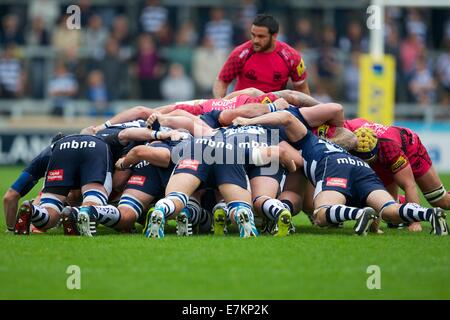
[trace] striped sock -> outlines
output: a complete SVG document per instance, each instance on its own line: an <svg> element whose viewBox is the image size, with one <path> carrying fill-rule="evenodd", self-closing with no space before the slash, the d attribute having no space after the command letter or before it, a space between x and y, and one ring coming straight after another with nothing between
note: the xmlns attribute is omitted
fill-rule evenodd
<svg viewBox="0 0 450 320"><path fill-rule="evenodd" d="M202 210L199 203L194 199L190 199L187 204L183 211L187 213L189 222L194 226L198 225L202 212Z"/></svg>
<svg viewBox="0 0 450 320"><path fill-rule="evenodd" d="M31 216L31 221L35 227L40 228L41 228L47 224L50 218L50 217L46 208L45 207L32 205L34 210L33 209L33 213Z"/></svg>
<svg viewBox="0 0 450 320"><path fill-rule="evenodd" d="M176 209L175 204L172 199L166 198L162 198L164 199L160 199L155 205L155 209L160 210L164 213L165 219L167 219L174 214L175 210Z"/></svg>
<svg viewBox="0 0 450 320"><path fill-rule="evenodd" d="M407 203L402 205L401 205L399 209L399 214L401 219L406 222L430 221L431 221L432 217L433 209L423 207L415 203Z"/></svg>
<svg viewBox="0 0 450 320"><path fill-rule="evenodd" d="M96 213L97 222L109 227L113 227L119 222L121 215L119 210L115 207L111 205L106 205L108 206L92 206L93 210L92 211Z"/></svg>
<svg viewBox="0 0 450 320"><path fill-rule="evenodd" d="M331 224L336 224L349 220L355 220L363 213L363 209L353 207L349 207L344 205L334 205L332 206L327 208L325 213L326 215L327 222Z"/></svg>
<svg viewBox="0 0 450 320"><path fill-rule="evenodd" d="M202 212L200 216L199 223L199 232L202 233L208 233L211 231L211 227L213 222L213 214L206 210L202 209Z"/></svg>
<svg viewBox="0 0 450 320"><path fill-rule="evenodd" d="M268 198L270 199L265 200L262 205L262 211L264 214L269 220L276 221L278 217L281 212L282 211L286 209L282 202L276 199Z"/></svg>

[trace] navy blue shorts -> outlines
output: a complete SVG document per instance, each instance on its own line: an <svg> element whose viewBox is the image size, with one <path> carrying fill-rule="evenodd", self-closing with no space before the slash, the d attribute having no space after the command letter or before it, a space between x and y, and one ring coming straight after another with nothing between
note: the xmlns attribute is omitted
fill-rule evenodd
<svg viewBox="0 0 450 320"><path fill-rule="evenodd" d="M184 149L180 160L175 167L174 174L183 173L188 173L198 178L203 184L203 186L208 187L218 186L222 184L228 183L237 185L247 189L247 182L245 169L243 164L237 164L232 161L225 161L227 151L222 152L224 148L215 148L212 144L208 144L209 141L214 141L213 139L203 138L196 138L191 141L188 149ZM217 157L220 152L219 162ZM231 149L231 153L235 152Z"/></svg>
<svg viewBox="0 0 450 320"><path fill-rule="evenodd" d="M111 190L112 179L111 175L112 163L111 154L108 145L100 138L89 135L72 135L64 138L58 141L54 146L52 155L45 178L44 192L48 192L49 187L53 191L59 188L66 190L60 194L67 195L68 188L77 189L89 183L99 183L103 185L109 194Z"/></svg>
<svg viewBox="0 0 450 320"><path fill-rule="evenodd" d="M316 175L316 187L314 197L321 191L331 190L340 192L346 196L347 204L358 207L362 207L366 206L366 201L369 194L376 190L386 190L381 181L374 171L362 160L354 156L345 154L333 154L323 159L317 164Z"/></svg>
<svg viewBox="0 0 450 320"><path fill-rule="evenodd" d="M281 183L283 176L287 174L287 173L286 169L281 166L277 168L271 168L269 163L268 165L263 166L247 165L245 167L247 175L250 180L256 177L264 176L265 177L269 177L274 179L279 183Z"/></svg>
<svg viewBox="0 0 450 320"><path fill-rule="evenodd" d="M168 183L174 168L174 165L171 165L167 168L163 168L141 162L133 168L133 172L126 185L125 189L132 189L141 191L156 198L164 197L165 193L165 189Z"/></svg>

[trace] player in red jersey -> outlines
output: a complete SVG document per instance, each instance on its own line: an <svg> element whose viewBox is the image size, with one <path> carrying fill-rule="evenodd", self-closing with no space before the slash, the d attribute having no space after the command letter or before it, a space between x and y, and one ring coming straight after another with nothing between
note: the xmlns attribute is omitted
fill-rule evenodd
<svg viewBox="0 0 450 320"><path fill-rule="evenodd" d="M260 14L254 20L251 29L251 39L237 47L232 51L222 68L213 86L213 93L215 97L225 97L229 84L235 79L237 80L235 90L239 90L251 87L257 88L265 92L270 92L284 89L290 77L295 90L309 94L309 88L306 80L307 76L305 65L301 57L297 51L285 43L277 41L279 26L278 22L270 15Z"/></svg>
<svg viewBox="0 0 450 320"><path fill-rule="evenodd" d="M397 186L404 190L407 202L419 203L420 199L416 187L417 183L424 196L431 205L435 207L440 207L446 210L450 209L450 195L446 190L439 177L434 167L426 149L421 142L419 136L410 129L396 126L386 126L368 121L361 118L350 120L346 120L344 126L355 133L358 139L358 145L354 154L367 161L377 174L392 195L397 196ZM414 223L410 225L410 230L417 231L421 230L419 224ZM329 130L328 135L331 136L333 130Z"/></svg>

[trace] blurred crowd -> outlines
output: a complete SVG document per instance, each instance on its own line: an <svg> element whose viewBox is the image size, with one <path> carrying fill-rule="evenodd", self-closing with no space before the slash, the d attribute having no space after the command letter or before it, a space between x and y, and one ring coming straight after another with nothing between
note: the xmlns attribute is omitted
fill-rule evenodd
<svg viewBox="0 0 450 320"><path fill-rule="evenodd" d="M127 99L160 100L182 100L211 97L213 82L230 51L237 45L247 40L251 23L255 15L263 10L275 14L281 25L279 39L298 49L304 58L309 75L308 81L313 94L322 101L358 102L359 55L368 52L369 32L366 26L366 9L335 9L331 18L321 9L296 9L278 6L273 11L256 0L244 0L236 7L201 7L189 9L187 13L176 6L164 6L157 0L140 1L137 19L132 18L124 5L97 5L93 0L81 0L81 29L71 30L66 27L66 7L53 0L34 0L28 4L0 5L0 98L29 98L38 99L51 98L54 106L53 114L61 114L65 104L72 99L86 99L92 102L92 115L109 115L111 101ZM416 103L423 105L440 104L450 108L450 9L402 8L389 7L385 14L385 51L396 58L396 101Z"/></svg>

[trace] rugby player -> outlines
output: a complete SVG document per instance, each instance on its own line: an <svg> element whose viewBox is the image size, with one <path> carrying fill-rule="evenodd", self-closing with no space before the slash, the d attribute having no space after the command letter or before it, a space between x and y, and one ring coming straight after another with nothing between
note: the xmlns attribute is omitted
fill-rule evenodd
<svg viewBox="0 0 450 320"><path fill-rule="evenodd" d="M275 125L284 127L286 138L294 148L301 152L293 152L292 156L298 166L302 167L307 178L315 186L314 201L314 221L319 226L351 220L357 220L354 229L356 234L365 235L372 221L380 216L386 222L397 223L413 221L429 221L432 228L431 233L438 235L448 235L448 227L444 210L440 208L426 208L414 203L398 204L386 190L381 181L369 165L336 145L316 137L303 125L299 119L289 112L276 112L253 118L236 118L233 123L237 125ZM347 203L356 207L346 206Z"/></svg>

